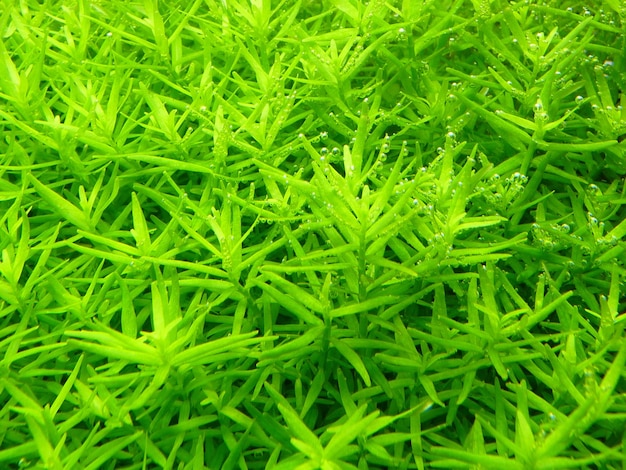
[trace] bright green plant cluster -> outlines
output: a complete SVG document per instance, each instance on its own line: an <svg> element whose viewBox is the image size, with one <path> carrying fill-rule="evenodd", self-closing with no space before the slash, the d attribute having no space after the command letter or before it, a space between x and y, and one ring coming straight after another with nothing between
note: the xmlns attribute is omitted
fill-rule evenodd
<svg viewBox="0 0 626 470"><path fill-rule="evenodd" d="M543 2L538 0L110 0L6 0L0 12L0 465L13 469L428 469L626 469L626 353L624 281L626 274L626 60L626 9L620 0Z"/></svg>

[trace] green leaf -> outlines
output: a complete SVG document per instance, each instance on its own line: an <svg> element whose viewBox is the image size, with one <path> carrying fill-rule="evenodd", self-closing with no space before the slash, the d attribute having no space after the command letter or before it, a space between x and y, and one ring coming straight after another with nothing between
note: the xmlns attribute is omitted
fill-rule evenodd
<svg viewBox="0 0 626 470"><path fill-rule="evenodd" d="M369 376L368 372L363 362L357 353L351 348L345 344L340 340L335 338L331 338L331 342L334 347L341 353L357 372L363 380L366 386L371 387L371 380Z"/></svg>
<svg viewBox="0 0 626 470"><path fill-rule="evenodd" d="M94 228L92 226L88 216L81 210L54 191L50 189L42 183L32 174L28 173L26 177L36 191L46 203L50 205L53 211L62 219L66 220L78 228L88 232L92 232Z"/></svg>
<svg viewBox="0 0 626 470"><path fill-rule="evenodd" d="M278 403L277 407L284 419L288 427L292 434L292 441L302 451L306 453L309 458L314 459L320 459L323 454L323 448L319 441L318 437L312 432L300 418L292 407L284 403Z"/></svg>
<svg viewBox="0 0 626 470"><path fill-rule="evenodd" d="M290 295L286 295L274 287L263 282L255 281L254 284L256 285L269 295L288 311L294 314L297 318L310 325L320 325L324 322L312 313L304 306ZM287 281L280 286L284 286Z"/></svg>
<svg viewBox="0 0 626 470"><path fill-rule="evenodd" d="M362 405L352 414L351 414L346 422L339 426L333 426L328 429L328 432L333 434L333 436L324 449L324 457L330 459L340 459L346 456L346 447L353 441L377 418L380 413L378 410L364 417L367 405Z"/></svg>
<svg viewBox="0 0 626 470"><path fill-rule="evenodd" d="M151 241L148 227L140 204L136 194L133 191L132 196L132 209L134 230L131 230L131 233L135 239L140 253L148 256L151 252Z"/></svg>

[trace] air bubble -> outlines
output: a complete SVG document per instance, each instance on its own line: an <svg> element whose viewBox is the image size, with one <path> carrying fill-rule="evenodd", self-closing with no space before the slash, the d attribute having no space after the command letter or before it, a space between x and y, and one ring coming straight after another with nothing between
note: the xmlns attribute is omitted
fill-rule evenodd
<svg viewBox="0 0 626 470"><path fill-rule="evenodd" d="M576 95L575 101L578 103L582 103L580 102L584 101L584 97L580 95L579 95L577 97Z"/></svg>
<svg viewBox="0 0 626 470"><path fill-rule="evenodd" d="M327 131L324 131L320 132L320 139L323 141L327 139L328 137L328 133Z"/></svg>

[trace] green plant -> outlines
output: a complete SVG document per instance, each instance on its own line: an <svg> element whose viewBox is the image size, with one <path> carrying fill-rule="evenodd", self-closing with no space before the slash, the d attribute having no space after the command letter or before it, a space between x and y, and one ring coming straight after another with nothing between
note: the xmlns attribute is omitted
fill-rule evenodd
<svg viewBox="0 0 626 470"><path fill-rule="evenodd" d="M623 286L626 188L624 8L614 0L599 3L476 0L170 1L25 1L6 2L0 16L0 365L0 465L4 468L269 468L420 468L619 469L626 465Z"/></svg>

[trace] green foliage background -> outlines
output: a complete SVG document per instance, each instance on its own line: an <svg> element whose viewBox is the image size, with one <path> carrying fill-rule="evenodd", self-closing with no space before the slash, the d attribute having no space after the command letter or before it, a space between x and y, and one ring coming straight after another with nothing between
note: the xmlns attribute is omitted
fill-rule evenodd
<svg viewBox="0 0 626 470"><path fill-rule="evenodd" d="M481 469L626 468L626 341L624 333L626 122L625 8L619 0L591 3L487 0L226 0L64 1L4 0L0 18L0 467L57 469L228 468L308 469L467 468Z"/></svg>

